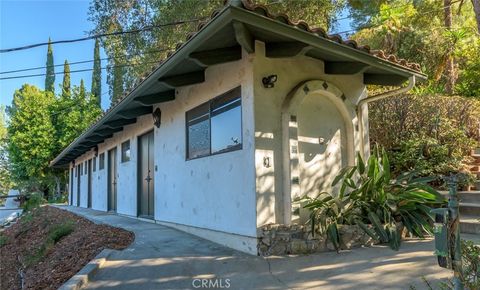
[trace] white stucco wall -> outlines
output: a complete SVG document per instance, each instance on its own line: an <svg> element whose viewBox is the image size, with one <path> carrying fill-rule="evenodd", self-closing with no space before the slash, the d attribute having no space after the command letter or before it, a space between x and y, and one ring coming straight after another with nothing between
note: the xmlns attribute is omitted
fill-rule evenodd
<svg viewBox="0 0 480 290"><path fill-rule="evenodd" d="M162 126L154 129L155 155L155 220L250 237L256 237L255 185L254 156L253 92L251 63L253 56L245 55L242 60L210 67L206 71L206 82L178 89L175 101L164 103L158 105L162 112ZM242 93L242 137L243 149L186 161L185 112L232 89L241 85ZM107 190L108 150L117 147L117 165L118 175L117 198L117 213L137 217L137 147L138 137L153 129L153 123L150 114L137 118L137 123L126 126L122 131L98 145L98 154L105 153L105 169L100 171L97 163L97 171L93 173L93 187L92 204L94 209L107 210ZM121 143L129 139L131 149L131 161L121 164ZM81 183L82 206L87 206L87 176L83 174ZM93 150L78 157L75 164L93 158Z"/></svg>
<svg viewBox="0 0 480 290"><path fill-rule="evenodd" d="M282 105L286 97L296 86L305 81L312 80L322 80L332 83L342 91L347 98L344 102L348 109L353 126L357 128L357 121L355 106L359 98L364 97L366 93L362 75L325 75L323 61L304 56L298 56L290 58L268 58L264 56L265 47L262 42L256 40L256 55L253 66L254 72L255 118L255 156L257 203L257 225L260 226L267 223L282 223L287 222L285 218L286 204L283 185L284 177L283 171L282 126ZM329 114L331 118L327 117L311 119L311 122L322 122L326 119L330 120L327 131L342 127L342 124L334 124L342 119L335 115L331 115L339 113L330 109L323 112ZM330 172L323 170L317 170L316 173L311 171L308 173L310 181L301 181L303 185L318 183L318 180L322 180L326 177L331 180ZM264 88L261 82L262 78L271 75L277 75L277 81L272 88ZM355 130L353 138L355 144L354 151L360 151L362 137ZM270 157L270 167L264 166L264 159ZM304 174L308 168L304 167ZM302 122L302 117L298 120ZM334 140L325 140L334 142Z"/></svg>
<svg viewBox="0 0 480 290"><path fill-rule="evenodd" d="M179 89L175 101L159 105L162 112L162 124L160 128L155 130L155 164L159 167L156 173L155 188L156 199L155 210L155 219L246 236L256 237L255 189L254 156L253 96L251 60L248 55L239 61L210 67L206 71L206 81L200 84ZM243 149L236 151L186 161L185 122L185 112L240 85L242 90L242 134Z"/></svg>

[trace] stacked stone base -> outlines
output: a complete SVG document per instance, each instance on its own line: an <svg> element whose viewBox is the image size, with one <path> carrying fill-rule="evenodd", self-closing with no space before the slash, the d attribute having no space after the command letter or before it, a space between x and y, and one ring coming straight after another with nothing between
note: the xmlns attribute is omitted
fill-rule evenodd
<svg viewBox="0 0 480 290"><path fill-rule="evenodd" d="M262 256L298 254L309 254L330 251L334 251L335 248L331 241L324 235L317 234L312 235L310 228L302 225L295 225L267 224L258 229L257 238L258 236L258 254ZM358 225L342 225L338 227L341 242L340 249L345 250L363 246L370 246L379 242L369 237Z"/></svg>

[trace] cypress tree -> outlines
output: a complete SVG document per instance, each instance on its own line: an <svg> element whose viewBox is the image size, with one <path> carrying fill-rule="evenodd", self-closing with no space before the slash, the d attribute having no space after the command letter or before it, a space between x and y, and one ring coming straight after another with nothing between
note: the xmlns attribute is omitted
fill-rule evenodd
<svg viewBox="0 0 480 290"><path fill-rule="evenodd" d="M94 95L97 101L98 106L101 107L101 67L100 52L98 39L95 40L94 55L94 61L92 79L92 84L91 91L92 95Z"/></svg>
<svg viewBox="0 0 480 290"><path fill-rule="evenodd" d="M70 73L70 69L69 64L67 60L65 60L64 67L64 73L62 91L62 97L65 98L70 98L71 94L71 86Z"/></svg>
<svg viewBox="0 0 480 290"><path fill-rule="evenodd" d="M82 101L86 99L86 93L83 79L81 79L79 92L79 96Z"/></svg>
<svg viewBox="0 0 480 290"><path fill-rule="evenodd" d="M113 93L111 99L112 103L117 101L117 100L121 98L123 92L124 72L122 65L119 61L120 57L121 58L119 54L116 54L118 55L114 58L113 75Z"/></svg>
<svg viewBox="0 0 480 290"><path fill-rule="evenodd" d="M49 91L53 93L54 93L55 87L54 89L55 83L54 60L53 55L53 51L51 43L51 39L49 38L47 54L46 69L45 87L45 91Z"/></svg>

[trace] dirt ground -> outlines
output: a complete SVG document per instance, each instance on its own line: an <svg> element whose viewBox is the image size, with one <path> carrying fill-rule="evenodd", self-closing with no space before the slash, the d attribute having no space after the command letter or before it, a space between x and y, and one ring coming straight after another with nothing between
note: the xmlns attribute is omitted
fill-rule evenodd
<svg viewBox="0 0 480 290"><path fill-rule="evenodd" d="M43 206L23 215L19 221L14 225L0 233L0 289L23 289L45 289L56 289L64 283L105 248L116 249L125 249L134 239L134 233L106 225L95 224L86 219L69 212L49 206Z"/></svg>

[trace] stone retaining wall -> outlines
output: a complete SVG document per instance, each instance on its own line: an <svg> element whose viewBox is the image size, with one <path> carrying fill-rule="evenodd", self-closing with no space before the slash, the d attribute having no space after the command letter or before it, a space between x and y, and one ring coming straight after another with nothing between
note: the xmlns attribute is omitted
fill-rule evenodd
<svg viewBox="0 0 480 290"><path fill-rule="evenodd" d="M318 234L312 235L310 228L302 225L295 225L267 224L258 229L257 238L258 236L258 254L262 256L296 254L306 254L330 251L334 251L335 249L331 241L327 239L325 235L322 236ZM341 241L340 249L349 249L365 245L370 246L378 242L369 237L359 226L353 225L342 225L338 228Z"/></svg>

